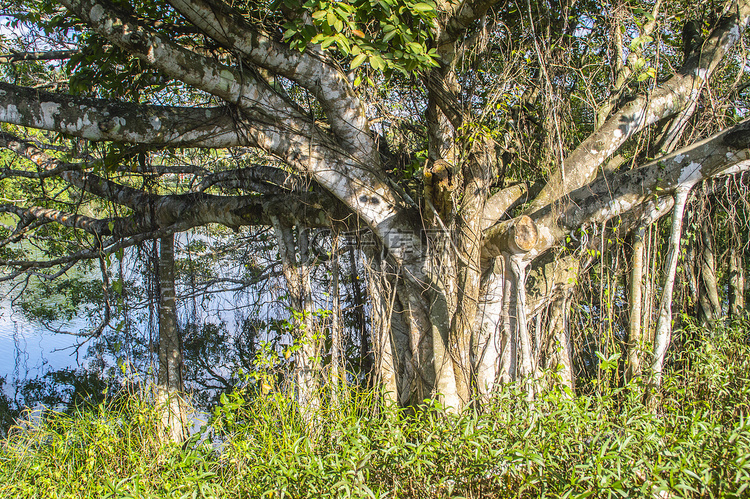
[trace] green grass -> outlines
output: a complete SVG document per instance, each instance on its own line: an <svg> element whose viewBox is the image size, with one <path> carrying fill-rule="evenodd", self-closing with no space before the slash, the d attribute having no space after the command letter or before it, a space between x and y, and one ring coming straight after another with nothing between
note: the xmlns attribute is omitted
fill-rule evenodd
<svg viewBox="0 0 750 499"><path fill-rule="evenodd" d="M697 330L683 333L684 353L674 360L660 414L649 413L637 399L638 388L614 389L572 399L560 390L551 390L532 403L524 402L518 387L509 386L481 413L470 410L459 416L448 416L438 405L427 406L412 415L392 408L377 407L371 394L352 391L340 407L322 412L311 429L306 426L288 398L280 394L253 398L241 390L225 398L210 427L211 439L195 437L182 446L160 444L156 430L157 413L141 397L127 396L73 416L51 413L13 429L0 450L0 497L18 497L492 497L750 497L750 423L747 419L750 400L750 354L744 330L738 328L705 338Z"/></svg>

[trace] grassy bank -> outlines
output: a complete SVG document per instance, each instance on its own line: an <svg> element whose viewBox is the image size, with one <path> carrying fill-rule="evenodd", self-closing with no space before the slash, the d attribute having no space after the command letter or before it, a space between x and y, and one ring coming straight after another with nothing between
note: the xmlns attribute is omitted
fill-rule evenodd
<svg viewBox="0 0 750 499"><path fill-rule="evenodd" d="M737 328L706 338L695 331L683 335L685 353L673 360L661 412L652 415L637 401L637 387L625 389L592 388L590 394L571 398L562 390L551 390L528 404L516 388L508 387L482 413L468 411L460 416L447 416L439 406L426 407L414 416L392 409L375 407L371 395L353 392L341 406L321 413L311 431L296 414L291 401L280 394L256 398L241 390L227 397L211 426L182 446L162 445L156 435L156 415L150 405L137 396L123 396L109 403L71 416L51 413L15 428L3 443L0 458L0 497L13 497L441 497L454 496L477 497L750 497L750 423L747 419L750 396L750 351L744 329Z"/></svg>

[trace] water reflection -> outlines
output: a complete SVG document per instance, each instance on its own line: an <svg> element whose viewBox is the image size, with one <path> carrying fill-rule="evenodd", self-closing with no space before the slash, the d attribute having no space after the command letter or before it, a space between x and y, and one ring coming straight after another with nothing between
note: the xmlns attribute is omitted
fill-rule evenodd
<svg viewBox="0 0 750 499"><path fill-rule="evenodd" d="M10 301L4 297L0 302L0 376L5 378L7 382L5 386L6 390L12 390L11 381L21 381L43 375L52 370L62 369L67 367L76 368L80 366L82 361L81 355L77 355L72 347L75 343L76 338L62 334L54 334L43 327L28 320L23 313L12 309ZM75 320L70 323L64 325L64 329L76 331L81 324Z"/></svg>

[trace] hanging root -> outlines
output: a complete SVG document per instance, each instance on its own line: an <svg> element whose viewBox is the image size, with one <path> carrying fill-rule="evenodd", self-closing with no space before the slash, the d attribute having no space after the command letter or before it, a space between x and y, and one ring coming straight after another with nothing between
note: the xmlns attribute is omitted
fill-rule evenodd
<svg viewBox="0 0 750 499"><path fill-rule="evenodd" d="M651 407L655 407L657 400L656 393L661 385L663 366L666 351L670 344L672 329L672 300L675 277L679 253L682 228L682 223L685 205L689 195L690 187L686 187L676 190L669 249L666 261L667 270L665 275L654 344L654 352L646 398L646 403Z"/></svg>

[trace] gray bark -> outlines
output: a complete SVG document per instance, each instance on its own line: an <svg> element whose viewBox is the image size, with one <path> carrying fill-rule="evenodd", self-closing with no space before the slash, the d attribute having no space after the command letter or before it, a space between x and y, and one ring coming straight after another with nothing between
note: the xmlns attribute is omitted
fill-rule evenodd
<svg viewBox="0 0 750 499"><path fill-rule="evenodd" d="M308 424L312 424L322 404L321 397L321 360L323 337L315 318L310 273L314 263L309 252L307 229L300 226L292 226L273 214L272 220L276 236L284 274L289 294L291 321L294 325L294 339L297 346L294 362L294 374L297 393L297 400L303 417Z"/></svg>
<svg viewBox="0 0 750 499"><path fill-rule="evenodd" d="M172 234L160 239L159 264L159 287L160 291L159 310L159 348L158 353L159 365L156 392L157 405L161 413L161 433L169 441L180 442L188 437L188 407L185 399L183 373L182 343L178 328L175 299L174 258L174 242Z"/></svg>
<svg viewBox="0 0 750 499"><path fill-rule="evenodd" d="M707 323L713 325L723 316L719 291L716 266L716 258L714 248L713 230L708 219L704 218L701 223L701 247L700 262L702 293L700 294L701 300L701 307Z"/></svg>
<svg viewBox="0 0 750 499"><path fill-rule="evenodd" d="M544 355L546 360L545 368L555 373L556 377L562 385L568 387L572 393L575 389L575 383L573 367L573 349L568 321L570 303L573 287L572 285L566 288L551 301L549 308L549 318L546 325L547 330L545 336ZM541 316L537 319L541 324Z"/></svg>
<svg viewBox="0 0 750 499"><path fill-rule="evenodd" d="M295 81L310 91L319 100L336 136L345 144L348 151L359 156L375 149L368 128L364 107L356 95L346 75L335 61L331 60L324 53L308 51L300 53L262 33L224 3L220 8L200 0L170 0L171 4L199 28L215 40L243 56L258 66Z"/></svg>
<svg viewBox="0 0 750 499"><path fill-rule="evenodd" d="M107 140L148 146L153 145L163 145L201 147L229 147L249 144L236 121L222 107L204 108L153 106L78 97L41 91L0 82L0 122L59 132L72 136L95 141Z"/></svg>
<svg viewBox="0 0 750 499"><path fill-rule="evenodd" d="M539 236L535 246L527 253L527 259L533 259L562 240L571 232L587 224L600 223L633 211L650 216L655 208L646 202L651 198L671 194L704 179L741 172L750 168L750 152L747 148L750 143L747 120L713 136L640 167L618 175L616 179L604 177L537 212L534 219ZM506 244L507 234L516 222L512 220L498 223L486 230L484 252L487 257L498 255Z"/></svg>
<svg viewBox="0 0 750 499"><path fill-rule="evenodd" d="M638 378L642 375L647 346L653 339L649 336L651 309L651 289L649 275L655 273L648 268L650 260L646 255L646 245L647 231L651 224L672 208L674 203L673 198L661 199L648 211L650 215L641 220L632 235L633 241L629 287L629 316L627 350L627 362L625 372L625 379L626 383Z"/></svg>
<svg viewBox="0 0 750 499"><path fill-rule="evenodd" d="M734 48L747 24L750 0L740 0L679 72L648 95L639 95L619 109L565 159L562 165L521 218L502 220L525 189L511 187L489 198L495 165L491 135L472 131L476 116L464 95L458 61L469 54L460 39L495 1L440 2L435 34L440 67L425 72L429 161L448 161L456 180L436 214L422 218L415 203L384 174L365 109L340 64L320 48L311 45L301 52L267 34L224 3L205 0L170 0L177 11L232 57L221 60L189 48L104 0L61 0L85 24L119 48L164 75L222 102L224 106L208 109L143 106L60 96L0 83L0 121L65 133L75 137L151 146L252 147L277 158L293 171L294 187L277 178L281 171L259 176L221 172L201 183L198 193L178 196L152 196L93 174L83 166L54 163L39 174L58 177L88 195L107 199L136 212L131 218L102 220L38 206L2 206L2 210L22 219L56 223L107 236L101 251L108 252L122 244L122 238L162 237L189 226L217 222L233 227L254 223L274 224L302 345L297 360L297 385L304 412L318 407L320 344L315 334L305 227L343 219L321 208L335 197L356 226L373 230L388 277L370 279L378 373L389 397L413 401L441 394L444 404L458 410L470 401L473 385L484 395L500 382L536 375L542 335L528 332L529 317L550 306L550 329L557 347L567 343L565 321L566 300L554 301L556 294L526 296L526 274L533 262L573 232L626 214L632 220L658 215L659 198L682 192L704 178L750 169L750 134L744 124L627 173L613 172L594 180L602 164L638 132L668 117L689 115L720 60ZM295 202L273 204L271 196L219 198L202 192L212 186L244 187L256 192L295 194ZM305 109L262 73L292 81L316 100ZM566 291L565 268L550 277L548 289ZM620 56L615 93L623 89L627 75ZM422 223L445 232L438 237L423 237ZM423 239L447 241L446 248L423 247ZM659 350L670 343L660 318ZM0 262L24 268L28 262ZM655 26L653 21L642 28L645 34ZM304 181L317 186L308 193Z"/></svg>
<svg viewBox="0 0 750 499"><path fill-rule="evenodd" d="M666 352L670 344L672 331L672 299L677 265L679 257L680 243L682 232L684 210L691 186L687 186L678 190L675 197L669 248L665 263L665 271L655 336L653 358L651 363L647 388L646 404L654 409L660 397L658 392L661 387L663 368Z"/></svg>
<svg viewBox="0 0 750 499"><path fill-rule="evenodd" d="M638 378L642 373L641 362L645 345L642 326L643 294L643 271L645 267L644 254L644 239L647 227L643 223L636 228L633 234L630 280L629 285L629 324L627 350L627 364L625 374L626 383Z"/></svg>
<svg viewBox="0 0 750 499"><path fill-rule="evenodd" d="M413 372L408 372L407 367L410 361L411 354L408 337L403 321L401 310L396 310L397 294L394 288L395 284L392 279L388 279L379 261L373 257L368 270L367 285L370 308L370 333L372 337L375 371L377 382L382 387L385 403L407 403L411 396L413 379ZM399 345L394 345L396 336L400 339ZM399 358L396 354L400 354L407 358Z"/></svg>
<svg viewBox="0 0 750 499"><path fill-rule="evenodd" d="M502 259L494 259L483 264L485 268L483 275L481 298L477 314L477 323L476 327L478 331L473 363L476 374L476 382L478 394L483 397L490 396L500 378L500 371L503 348L503 308L504 286L505 281Z"/></svg>
<svg viewBox="0 0 750 499"><path fill-rule="evenodd" d="M735 318L742 317L745 313L745 275L742 242L733 237L730 243L729 266L729 309L730 317Z"/></svg>

